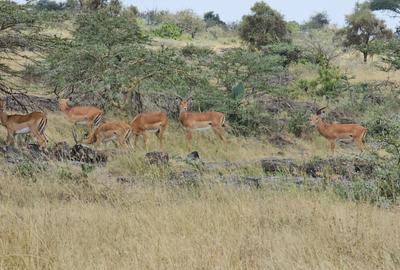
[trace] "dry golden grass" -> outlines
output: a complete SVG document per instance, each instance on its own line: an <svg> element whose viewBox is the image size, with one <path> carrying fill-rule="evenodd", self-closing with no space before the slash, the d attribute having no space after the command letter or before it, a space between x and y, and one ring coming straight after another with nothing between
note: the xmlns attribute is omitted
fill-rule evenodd
<svg viewBox="0 0 400 270"><path fill-rule="evenodd" d="M192 167L175 162L175 157L185 155L184 134L172 120L166 136L166 149L174 159L169 167L148 167L143 158L145 150L140 147L123 150L104 167L95 167L88 170L68 163L50 162L40 169L25 164L15 165L0 164L0 269L378 269L398 269L400 265L400 229L397 225L400 221L398 209L385 210L362 204L355 204L339 200L328 191L316 193L290 187L279 192L266 189L259 190L243 187L229 187L214 183L212 172L206 172L202 175L204 183L197 187L176 187L166 183L175 172ZM247 161L277 154L281 150L259 140L238 138L228 135L230 142L224 150L211 132L201 135L197 134L194 145L204 159L212 161ZM284 150L284 156L301 159L328 154L326 142L317 136L313 143L299 140L290 148ZM49 114L48 134L52 143L66 138L72 143L71 126L60 113ZM221 170L215 173L253 175L264 174L259 166L250 166L235 171ZM118 175L135 180L135 184L116 182ZM149 150L157 150L156 140L152 137ZM112 148L110 144L101 148ZM343 149L347 154L351 149ZM3 128L0 137L4 136Z"/></svg>
<svg viewBox="0 0 400 270"><path fill-rule="evenodd" d="M363 63L362 56L358 53L354 52L342 55L336 62L341 68L352 76L353 76L352 82L383 81L389 79L390 81L399 82L400 75L400 71L392 72L388 73L380 70L378 66L382 64L379 56L375 56L371 59L370 57L367 63Z"/></svg>
<svg viewBox="0 0 400 270"><path fill-rule="evenodd" d="M0 269L7 269L379 269L398 269L400 261L400 229L397 225L400 221L398 210L384 210L365 205L356 205L335 200L326 193L318 194L303 191L279 192L241 188L231 188L215 185L191 189L167 187L162 184L135 186L118 184L98 174L92 174L85 184L77 184L70 180L40 179L35 183L4 174L1 180L0 231Z"/></svg>

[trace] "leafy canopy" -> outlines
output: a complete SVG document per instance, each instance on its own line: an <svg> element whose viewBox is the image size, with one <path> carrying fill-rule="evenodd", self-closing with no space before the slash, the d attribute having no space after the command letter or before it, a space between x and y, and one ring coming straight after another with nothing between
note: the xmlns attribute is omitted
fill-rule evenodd
<svg viewBox="0 0 400 270"><path fill-rule="evenodd" d="M242 21L240 24L239 31L240 37L246 42L255 47L259 48L266 45L274 43L283 42L288 40L288 32L286 23L280 13L274 10L264 2L256 2L251 9L254 14L243 16Z"/></svg>
<svg viewBox="0 0 400 270"><path fill-rule="evenodd" d="M370 10L367 4L361 4L357 3L354 12L350 15L346 16L346 26L344 30L345 40L344 45L348 47L353 47L359 51L364 55L364 62L366 62L368 55L376 52L376 46L374 46L374 42L378 40L382 40L391 38L392 34L391 30L387 28L383 20L378 19Z"/></svg>

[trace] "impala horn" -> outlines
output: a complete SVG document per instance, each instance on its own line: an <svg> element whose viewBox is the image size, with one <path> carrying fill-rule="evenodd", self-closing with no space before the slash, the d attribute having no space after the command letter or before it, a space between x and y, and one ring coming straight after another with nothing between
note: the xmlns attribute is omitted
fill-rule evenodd
<svg viewBox="0 0 400 270"><path fill-rule="evenodd" d="M323 107L317 110L316 115L321 115L322 111L326 108L328 107L326 106L324 107Z"/></svg>

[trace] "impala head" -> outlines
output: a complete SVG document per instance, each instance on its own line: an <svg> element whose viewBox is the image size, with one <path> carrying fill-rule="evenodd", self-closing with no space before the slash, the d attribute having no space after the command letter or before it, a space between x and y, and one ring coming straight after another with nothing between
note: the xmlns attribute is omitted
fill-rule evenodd
<svg viewBox="0 0 400 270"><path fill-rule="evenodd" d="M176 100L178 105L179 105L179 110L180 112L184 112L188 111L192 103L193 99L192 97L186 98L188 99L183 99L182 97L178 96Z"/></svg>
<svg viewBox="0 0 400 270"><path fill-rule="evenodd" d="M65 99L65 98L63 99L59 99L58 104L59 102L59 107L60 109L64 109L69 107L71 106L70 102L71 104L71 98Z"/></svg>
<svg viewBox="0 0 400 270"><path fill-rule="evenodd" d="M316 113L316 114L311 115L309 119L309 121L310 121L312 125L316 125L322 121L321 116L321 115L323 112L323 110L327 107L323 107L323 108L318 109Z"/></svg>

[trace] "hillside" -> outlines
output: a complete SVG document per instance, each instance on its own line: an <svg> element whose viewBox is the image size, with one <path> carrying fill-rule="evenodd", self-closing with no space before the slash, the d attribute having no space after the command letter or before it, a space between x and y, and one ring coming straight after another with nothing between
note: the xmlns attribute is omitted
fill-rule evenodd
<svg viewBox="0 0 400 270"><path fill-rule="evenodd" d="M246 41L241 26L223 23L213 12L202 18L189 9L177 12L155 11L140 12L132 7L115 6L118 1L111 1L92 10L44 1L56 10L22 4L0 3L0 7L8 7L13 19L10 28L0 28L0 89L6 109L0 113L3 124L0 134L0 269L398 269L400 264L399 213L400 107L399 72L386 58L398 56L390 44L396 40L385 40L379 53L371 54L365 64L357 46L347 47L336 40L340 29L327 23L312 29L311 21L303 25L283 21L283 16L261 1L261 10L268 10L285 28L279 41L267 35L267 43L260 46L251 38ZM126 146L114 143L120 129L110 130L111 141L95 144L86 143L89 136L101 131L101 125L90 132L85 125L74 125L68 116L73 106L90 106L102 109L105 123L129 123L142 112L161 111L167 113L168 121L163 149L158 143L159 126L148 128L148 148L144 147L143 135L134 145L135 130L131 127ZM33 129L16 125L6 114L26 114L33 111L43 111L47 120L45 135L49 142L41 149L33 136L17 134L15 146L8 145L6 122L10 121L18 128L8 127L14 134ZM191 149L186 146L190 135L183 126L181 101L187 102L189 112L211 112L196 122ZM367 132L362 139L366 147L361 153L353 141L360 127ZM332 154L329 136L337 137L336 152ZM58 103L61 98L69 98L66 109L60 110ZM225 131L226 143L219 140L217 134L221 129ZM215 111L223 113L223 118L215 118Z"/></svg>

